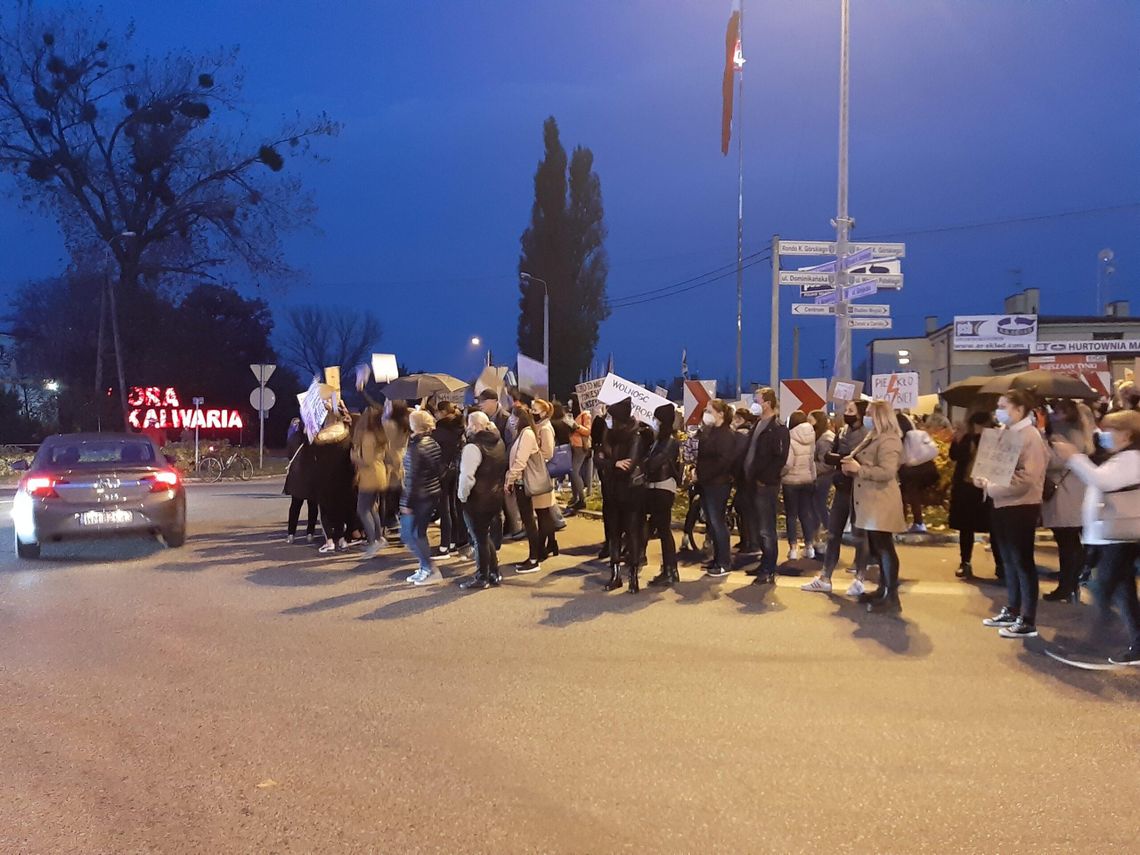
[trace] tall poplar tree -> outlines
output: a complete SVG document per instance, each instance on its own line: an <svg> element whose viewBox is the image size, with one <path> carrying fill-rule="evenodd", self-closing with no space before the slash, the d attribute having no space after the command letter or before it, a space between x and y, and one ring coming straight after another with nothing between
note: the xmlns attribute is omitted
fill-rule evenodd
<svg viewBox="0 0 1140 855"><path fill-rule="evenodd" d="M608 263L604 243L606 232L600 180L594 169L591 149L576 146L568 162L554 117L546 119L543 130L545 153L535 173L535 196L530 225L522 235L519 270L548 283L550 298L550 393L565 400L592 361L598 340L599 324L609 316L606 295ZM520 352L540 360L543 352L543 285L532 281L520 281L518 341Z"/></svg>

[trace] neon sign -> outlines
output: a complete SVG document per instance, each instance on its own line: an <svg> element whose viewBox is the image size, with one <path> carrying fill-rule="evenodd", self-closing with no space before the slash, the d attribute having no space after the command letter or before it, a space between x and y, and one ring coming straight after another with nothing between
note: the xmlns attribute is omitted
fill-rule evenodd
<svg viewBox="0 0 1140 855"><path fill-rule="evenodd" d="M240 429L245 426L238 410L213 408L183 408L176 390L172 387L131 387L127 402L129 407L128 422L135 430L152 429Z"/></svg>

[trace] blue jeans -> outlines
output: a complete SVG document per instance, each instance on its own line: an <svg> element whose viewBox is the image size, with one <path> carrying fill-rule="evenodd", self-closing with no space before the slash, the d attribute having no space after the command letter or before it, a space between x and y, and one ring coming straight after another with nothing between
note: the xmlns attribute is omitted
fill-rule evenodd
<svg viewBox="0 0 1140 855"><path fill-rule="evenodd" d="M754 509L754 524L751 535L757 540L761 550L761 557L759 571L762 575L775 575L778 561L777 518L777 509L780 487L775 485L756 484L753 495Z"/></svg>
<svg viewBox="0 0 1140 855"><path fill-rule="evenodd" d="M727 569L731 568L731 556L726 516L727 504L731 488L730 484L702 485L701 494L707 525L712 536L714 547L714 560L717 566Z"/></svg>
<svg viewBox="0 0 1140 855"><path fill-rule="evenodd" d="M803 539L806 545L810 545L817 532L818 526L814 507L815 499L815 482L806 484L785 484L783 490L786 519L787 537L789 544L794 545L797 539L797 519L802 529Z"/></svg>
<svg viewBox="0 0 1140 855"><path fill-rule="evenodd" d="M402 541L412 554L418 559L421 571L430 573L436 570L430 554L430 548L427 537L427 529L436 506L435 500L419 501L407 509L401 508L400 527Z"/></svg>

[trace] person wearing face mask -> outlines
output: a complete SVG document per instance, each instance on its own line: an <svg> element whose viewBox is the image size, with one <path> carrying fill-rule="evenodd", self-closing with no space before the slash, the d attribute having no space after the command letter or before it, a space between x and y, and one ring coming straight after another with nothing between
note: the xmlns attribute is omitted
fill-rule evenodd
<svg viewBox="0 0 1140 855"><path fill-rule="evenodd" d="M631 399L626 398L609 405L601 465L606 471L608 485L604 501L610 505L609 558L611 575L605 587L608 592L622 587L621 562L623 550L627 560L630 594L640 591L639 576L643 546L646 481L645 464L653 439L648 429L633 419Z"/></svg>
<svg viewBox="0 0 1140 855"><path fill-rule="evenodd" d="M814 558L813 544L818 525L814 508L814 487L817 474L815 467L815 432L806 413L796 410L789 419L790 442L787 459L782 475L787 534L789 546L789 560L796 560L801 557ZM804 544L802 554L797 545L797 520L802 530Z"/></svg>
<svg viewBox="0 0 1140 855"><path fill-rule="evenodd" d="M779 420L778 399L775 391L768 387L760 387L753 396L760 406L760 414L751 434L744 462L744 475L754 487L754 512L752 530L760 545L761 557L755 582L759 584L774 583L778 561L777 512L782 473L787 460L790 444L789 430Z"/></svg>
<svg viewBox="0 0 1140 855"><path fill-rule="evenodd" d="M982 490L975 486L970 477L982 432L994 425L990 409L978 409L969 413L964 424L957 427L949 449L949 458L955 465L951 483L949 517L949 527L959 532L960 564L955 576L969 581L974 576L972 560L976 534L990 532L990 504ZM1000 551L995 549L993 555L1000 579L1005 577Z"/></svg>
<svg viewBox="0 0 1140 855"><path fill-rule="evenodd" d="M532 403L531 410L534 419L541 452L545 463L549 464L553 457L556 445L559 444L556 431L552 422L554 414L554 408L552 403L543 399L536 398ZM550 509L556 531L560 531L567 527L559 505L555 499ZM552 537L544 547L543 560L549 555L558 555L558 549L556 541Z"/></svg>
<svg viewBox="0 0 1140 855"><path fill-rule="evenodd" d="M1051 602L1079 603L1079 578L1085 562L1085 548L1081 540L1083 503L1086 490L1085 483L1066 468L1065 462L1050 447L1042 509L1042 525L1052 530L1058 553L1059 576L1057 589L1043 595L1042 599ZM1087 407L1072 400L1056 400L1053 404L1046 431L1047 438L1064 440L1086 456L1092 454L1094 446L1094 427L1091 414Z"/></svg>
<svg viewBox="0 0 1140 855"><path fill-rule="evenodd" d="M835 443L836 435L831 426L831 420L826 411L816 410L809 414L809 420L813 427L815 435L815 443L814 454L817 477L813 490L813 499L818 531L813 533L815 542L814 551L817 558L823 557L826 551L827 523L829 519L829 501L834 479L835 467L827 462L826 456L832 449Z"/></svg>
<svg viewBox="0 0 1140 855"><path fill-rule="evenodd" d="M607 510L606 498L609 481L609 469L604 465L604 442L606 434L612 425L613 419L604 404L598 403L592 420L590 444L593 450L593 464L597 474L602 502L603 541L596 560L603 562L609 562L609 544L611 520Z"/></svg>
<svg viewBox="0 0 1140 855"><path fill-rule="evenodd" d="M744 473L743 465L752 430L758 418L748 408L740 407L735 410L732 426L737 438L737 461L734 471L734 489L732 501L740 537L736 550L743 555L754 555L759 551L758 538L752 529L755 515L755 493L754 486Z"/></svg>
<svg viewBox="0 0 1140 855"><path fill-rule="evenodd" d="M1121 410L1106 415L1102 421L1103 444L1110 455L1099 467L1075 446L1055 436L1052 440L1052 452L1064 462L1069 471L1087 485L1083 506L1083 537L1086 543L1100 546L1096 583L1093 588L1098 608L1097 629L1103 631L1110 617L1112 602L1116 599L1129 636L1129 647L1109 657L1109 663L1125 666L1140 666L1140 602L1137 595L1136 564L1140 556L1140 411Z"/></svg>
<svg viewBox="0 0 1140 855"><path fill-rule="evenodd" d="M673 430L676 408L670 403L654 410L654 421L651 427L654 433L654 440L646 461L646 509L661 545L662 565L660 574L648 583L654 586L668 586L680 581L678 571L676 547L672 532L672 509L681 479L680 468L680 449Z"/></svg>
<svg viewBox="0 0 1140 855"><path fill-rule="evenodd" d="M703 501L706 523L711 533L714 547L712 560L704 566L711 577L724 577L729 571L731 557L726 516L727 504L732 484L732 476L739 450L737 441L731 427L732 409L722 399L715 399L706 406L699 438L696 468Z"/></svg>
<svg viewBox="0 0 1140 855"><path fill-rule="evenodd" d="M520 402L513 408L518 427L518 435L510 450L509 467L506 476L505 490L514 492L529 544L528 561L515 566L515 573L526 574L540 571L544 551L553 544L553 554L558 555L554 523L550 509L553 504L553 483L547 470L531 410Z"/></svg>
<svg viewBox="0 0 1140 855"><path fill-rule="evenodd" d="M864 593L864 580L867 567L866 534L858 525L854 515L853 494L854 479L839 468L840 461L854 452L868 435L864 420L867 408L867 401L847 401L844 413L844 428L825 455L826 463L834 468L833 476L834 494L828 519L828 539L821 573L801 588L807 592L832 593L832 576L839 562L844 531L850 520L852 537L856 540L855 569L856 577L846 592L848 596L858 596Z"/></svg>
<svg viewBox="0 0 1140 855"><path fill-rule="evenodd" d="M880 566L880 583L877 589L859 596L860 601L866 603L868 611L879 609L894 611L900 610L899 595L900 565L894 542L894 534L906 530L906 524L898 475L902 458L902 432L890 404L885 401L872 401L863 420L868 434L852 454L842 459L840 469L854 480L853 489L855 518L867 534L869 554Z"/></svg>
<svg viewBox="0 0 1140 855"><path fill-rule="evenodd" d="M495 425L484 412L477 410L468 416L466 431L466 443L461 454L457 493L474 551L476 571L473 577L460 584L461 589L480 590L499 585L500 577L493 531L495 521L501 512L507 463L506 449Z"/></svg>
<svg viewBox="0 0 1140 855"><path fill-rule="evenodd" d="M1013 389L1000 398L996 417L1003 428L1020 434L1021 447L1010 485L996 485L983 478L973 478L974 484L985 492L993 501L991 524L995 548L1000 549L1005 569L1009 603L995 615L982 621L985 626L999 629L999 635L1008 638L1030 638L1038 635L1035 623L1039 582L1034 556L1035 530L1040 516L1048 457L1048 450L1033 421L1034 397L1029 391Z"/></svg>

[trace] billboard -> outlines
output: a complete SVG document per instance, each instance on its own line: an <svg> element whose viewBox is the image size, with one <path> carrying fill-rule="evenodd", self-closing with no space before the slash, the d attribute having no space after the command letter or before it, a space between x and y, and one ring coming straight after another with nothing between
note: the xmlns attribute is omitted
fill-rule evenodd
<svg viewBox="0 0 1140 855"><path fill-rule="evenodd" d="M1037 339L1038 319L1036 315L1005 314L994 315L955 316L953 346L954 350L1029 350Z"/></svg>

